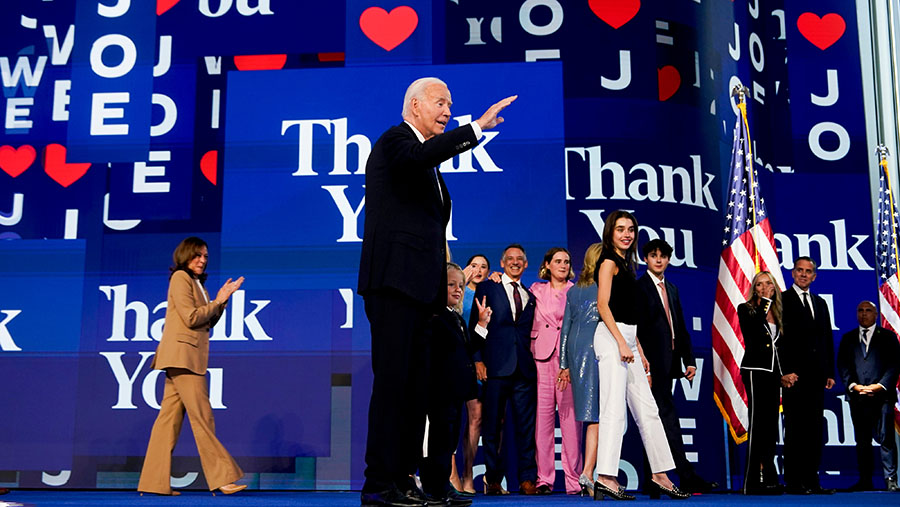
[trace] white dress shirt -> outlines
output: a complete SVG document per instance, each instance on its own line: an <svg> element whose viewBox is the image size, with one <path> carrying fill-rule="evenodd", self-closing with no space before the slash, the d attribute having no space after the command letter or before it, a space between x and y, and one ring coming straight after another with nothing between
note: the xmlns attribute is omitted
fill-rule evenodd
<svg viewBox="0 0 900 507"><path fill-rule="evenodd" d="M506 274L504 273L501 277L501 281L506 292L511 310L515 314L515 304L513 296L513 288L511 283L516 282L519 288L518 288L522 303L522 307L523 311L529 299L528 293L523 286L521 280L515 281ZM517 314L515 318L519 317Z"/></svg>

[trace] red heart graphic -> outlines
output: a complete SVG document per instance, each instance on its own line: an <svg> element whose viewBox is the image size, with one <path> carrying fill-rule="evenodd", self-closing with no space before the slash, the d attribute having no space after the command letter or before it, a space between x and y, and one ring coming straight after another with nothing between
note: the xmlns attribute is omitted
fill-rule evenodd
<svg viewBox="0 0 900 507"><path fill-rule="evenodd" d="M680 74L676 68L670 65L668 65L658 69L658 93L660 101L665 101L672 97L676 93L680 86L681 82Z"/></svg>
<svg viewBox="0 0 900 507"><path fill-rule="evenodd" d="M825 50L839 40L842 36L846 28L846 24L843 18L839 15L835 13L830 13L820 18L815 14L810 12L805 12L798 17L797 22L797 26L801 34L810 42L821 50Z"/></svg>
<svg viewBox="0 0 900 507"><path fill-rule="evenodd" d="M51 144L46 146L44 153L44 170L51 178L65 188L78 180L87 172L92 163L66 163L66 147L58 144Z"/></svg>
<svg viewBox="0 0 900 507"><path fill-rule="evenodd" d="M36 151L31 145L22 145L17 149L8 145L0 146L0 168L14 178L19 175L31 166L36 157Z"/></svg>
<svg viewBox="0 0 900 507"><path fill-rule="evenodd" d="M156 12L158 16L163 14L166 12L179 2L181 0L157 0L157 5Z"/></svg>
<svg viewBox="0 0 900 507"><path fill-rule="evenodd" d="M589 0L589 6L596 16L608 24L615 29L617 29L627 23L637 14L640 9L640 0Z"/></svg>
<svg viewBox="0 0 900 507"><path fill-rule="evenodd" d="M286 62L287 54L268 54L266 55L244 55L234 56L234 60L236 68L241 71L256 70L278 70L283 68Z"/></svg>
<svg viewBox="0 0 900 507"><path fill-rule="evenodd" d="M200 165L201 172L213 185L217 185L217 150L212 150L205 153L201 158Z"/></svg>
<svg viewBox="0 0 900 507"><path fill-rule="evenodd" d="M371 7L364 10L359 19L359 25L365 35L376 44L386 50L390 51L406 40L416 29L418 22L418 16L415 10L408 6L398 6L389 13L381 7Z"/></svg>

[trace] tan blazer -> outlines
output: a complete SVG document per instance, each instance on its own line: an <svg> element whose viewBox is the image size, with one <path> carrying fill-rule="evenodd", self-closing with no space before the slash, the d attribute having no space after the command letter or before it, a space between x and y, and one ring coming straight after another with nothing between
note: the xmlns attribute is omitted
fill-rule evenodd
<svg viewBox="0 0 900 507"><path fill-rule="evenodd" d="M209 332L221 316L225 305L219 305L210 298L208 291L202 289L198 279L193 278L186 271L180 270L173 273L169 284L166 313L163 334L150 367L154 369L177 368L184 368L203 376L207 370L209 345Z"/></svg>

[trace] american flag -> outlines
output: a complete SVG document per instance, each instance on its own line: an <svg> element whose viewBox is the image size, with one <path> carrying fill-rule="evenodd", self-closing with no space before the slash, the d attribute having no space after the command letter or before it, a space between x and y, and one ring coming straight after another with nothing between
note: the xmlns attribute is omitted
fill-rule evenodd
<svg viewBox="0 0 900 507"><path fill-rule="evenodd" d="M877 233L876 248L876 271L879 278L879 306L882 327L897 333L900 329L900 286L898 278L897 214L893 202L885 150L880 146L879 153L881 167L879 181ZM896 402L894 408L895 426L900 432L900 402ZM894 388L900 388L899 384Z"/></svg>
<svg viewBox="0 0 900 507"><path fill-rule="evenodd" d="M740 112L735 125L731 164L729 193L727 197L723 245L719 267L712 330L712 339L714 378L714 399L727 423L733 438L738 444L746 440L749 423L747 396L740 375L740 367L745 348L737 313L737 306L745 301L753 278L759 271L770 271L778 287L783 290L785 286L775 248L773 235L765 205L765 200L760 196L758 175L753 163L745 103L741 94L739 108Z"/></svg>

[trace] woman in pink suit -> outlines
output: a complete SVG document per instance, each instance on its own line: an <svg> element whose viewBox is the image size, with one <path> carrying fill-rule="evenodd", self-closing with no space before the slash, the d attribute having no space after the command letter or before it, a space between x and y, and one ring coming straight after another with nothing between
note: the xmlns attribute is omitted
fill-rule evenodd
<svg viewBox="0 0 900 507"><path fill-rule="evenodd" d="M538 472L537 489L539 493L547 494L551 492L555 481L555 427L556 411L558 405L562 439L562 463L567 494L575 494L581 491L578 481L581 465L581 424L575 417L572 390L567 388L569 383L568 371L562 372L559 367L559 342L566 301L566 293L573 284L570 280L573 276L569 253L565 248L555 247L546 252L539 274L540 278L549 282L535 282L530 288L536 299L536 307L532 331L532 352L537 366L537 403L535 433L536 447L536 457Z"/></svg>

